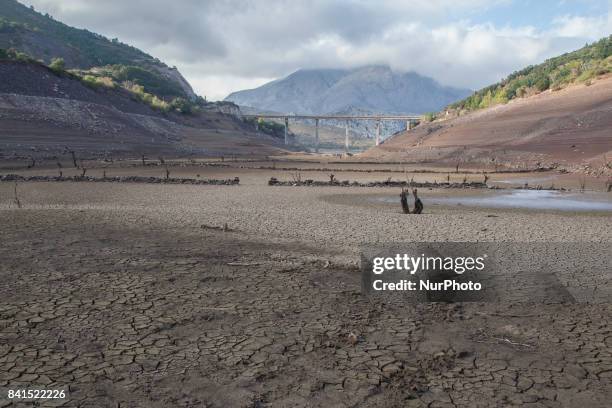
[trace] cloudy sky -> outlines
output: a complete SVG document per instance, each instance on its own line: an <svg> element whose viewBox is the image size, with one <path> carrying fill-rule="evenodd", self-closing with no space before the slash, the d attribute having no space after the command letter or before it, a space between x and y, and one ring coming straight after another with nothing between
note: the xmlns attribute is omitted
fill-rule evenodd
<svg viewBox="0 0 612 408"><path fill-rule="evenodd" d="M573 49L612 33L612 0L370 0L114 0L21 0L26 4L71 25L91 30L140 48L170 65L176 65L198 93L212 100L221 99L232 91L256 87L270 80L285 76L300 68L321 68L354 67L369 64L386 64L399 71L411 70L433 77L443 84L476 89L494 82L515 70Z"/></svg>

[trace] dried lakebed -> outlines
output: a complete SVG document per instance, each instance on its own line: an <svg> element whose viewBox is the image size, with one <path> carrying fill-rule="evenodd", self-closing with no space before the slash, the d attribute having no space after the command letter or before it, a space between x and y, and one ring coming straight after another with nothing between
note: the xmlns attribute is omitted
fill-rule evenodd
<svg viewBox="0 0 612 408"><path fill-rule="evenodd" d="M375 237L395 242L411 238L441 241L454 240L608 242L612 218L532 212L520 213L487 211L438 209L422 216L405 216L394 206L364 205L362 188L331 187L205 186L153 184L32 182L20 185L21 210L11 205L13 183L0 183L0 328L0 388L34 386L68 389L68 400L56 402L65 406L196 407L313 407L479 407L528 405L535 407L607 407L612 396L612 306L608 303L537 304L523 303L410 304L372 301L361 296L357 246ZM323 198L330 193L343 197L344 203ZM221 226L228 223L228 233L201 225ZM381 192L390 197L396 189Z"/></svg>

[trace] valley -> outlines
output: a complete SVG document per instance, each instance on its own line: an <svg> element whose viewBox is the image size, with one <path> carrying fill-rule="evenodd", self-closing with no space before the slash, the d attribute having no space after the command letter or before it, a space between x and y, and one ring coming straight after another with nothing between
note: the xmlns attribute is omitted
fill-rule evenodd
<svg viewBox="0 0 612 408"><path fill-rule="evenodd" d="M74 2L1 0L0 13L0 408L27 407L355 407L388 408L527 407L541 408L610 407L612 385L612 35L587 42L573 33L585 20L570 20L572 31L558 28L572 16L567 2L542 9L531 3L533 21L546 20L557 30L499 24L468 4L405 6L383 2L264 3L204 2ZM421 268L413 274L421 283L414 292L395 268L371 269L372 259L399 259L401 254L447 260L456 267ZM513 16L528 13L512 2L487 5L488 12ZM62 391L62 398L28 398L17 392L37 389ZM465 265L476 258L484 266L476 272Z"/></svg>

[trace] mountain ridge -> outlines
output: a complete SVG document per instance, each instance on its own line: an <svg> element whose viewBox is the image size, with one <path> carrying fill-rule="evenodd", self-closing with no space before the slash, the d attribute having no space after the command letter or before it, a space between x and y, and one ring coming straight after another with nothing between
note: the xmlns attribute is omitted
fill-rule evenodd
<svg viewBox="0 0 612 408"><path fill-rule="evenodd" d="M1 0L0 5L0 48L17 50L46 63L50 63L53 58L63 58L66 68L73 69L88 70L96 67L115 66L136 67L146 70L157 77L157 82L167 81L176 90L168 95L159 95L170 97L184 97L192 100L196 100L196 95L189 83L175 67L169 67L161 61L135 47L123 43L116 39L110 39L88 30L72 27L56 20L48 14L43 15L32 7L28 7L15 0ZM136 77L127 79L143 85L142 78Z"/></svg>
<svg viewBox="0 0 612 408"><path fill-rule="evenodd" d="M0 82L0 158L19 161L29 157L38 160L52 160L66 155L68 151L77 152L80 158L101 158L108 159L138 157L143 154L168 157L177 157L206 154L211 156L260 152L268 153L279 152L283 140L254 132L249 124L242 121L228 111L234 109L236 105L209 104L202 106L196 113L185 114L175 111L162 111L144 103L127 90L120 87L88 87L79 76L57 71L39 62L4 60L0 59L0 77L7 79Z"/></svg>
<svg viewBox="0 0 612 408"><path fill-rule="evenodd" d="M493 106L505 104L513 100L532 96L549 90L557 91L577 83L583 83L588 85L597 78L612 72L612 34L576 50L548 59L540 64L528 66L509 75L501 81L488 86L477 91L468 97L450 105L445 109L457 115Z"/></svg>
<svg viewBox="0 0 612 408"><path fill-rule="evenodd" d="M369 65L351 69L300 69L285 77L272 81L257 88L233 92L224 99L241 105L264 110L290 113L314 114L333 113L352 107L378 112L395 113L412 113L417 114L438 110L452 102L471 94L469 90L443 86L433 79L414 72L396 72L383 65Z"/></svg>

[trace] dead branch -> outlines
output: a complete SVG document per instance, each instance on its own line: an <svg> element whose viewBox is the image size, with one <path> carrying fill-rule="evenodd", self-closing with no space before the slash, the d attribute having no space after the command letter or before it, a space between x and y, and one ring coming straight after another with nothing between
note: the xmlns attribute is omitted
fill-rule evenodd
<svg viewBox="0 0 612 408"><path fill-rule="evenodd" d="M18 196L18 184L19 183L15 182L14 187L14 202L20 210L22 207L22 205L20 200Z"/></svg>
<svg viewBox="0 0 612 408"><path fill-rule="evenodd" d="M301 174L299 171L295 171L297 172L291 174L292 178L295 183L300 183L302 181Z"/></svg>

